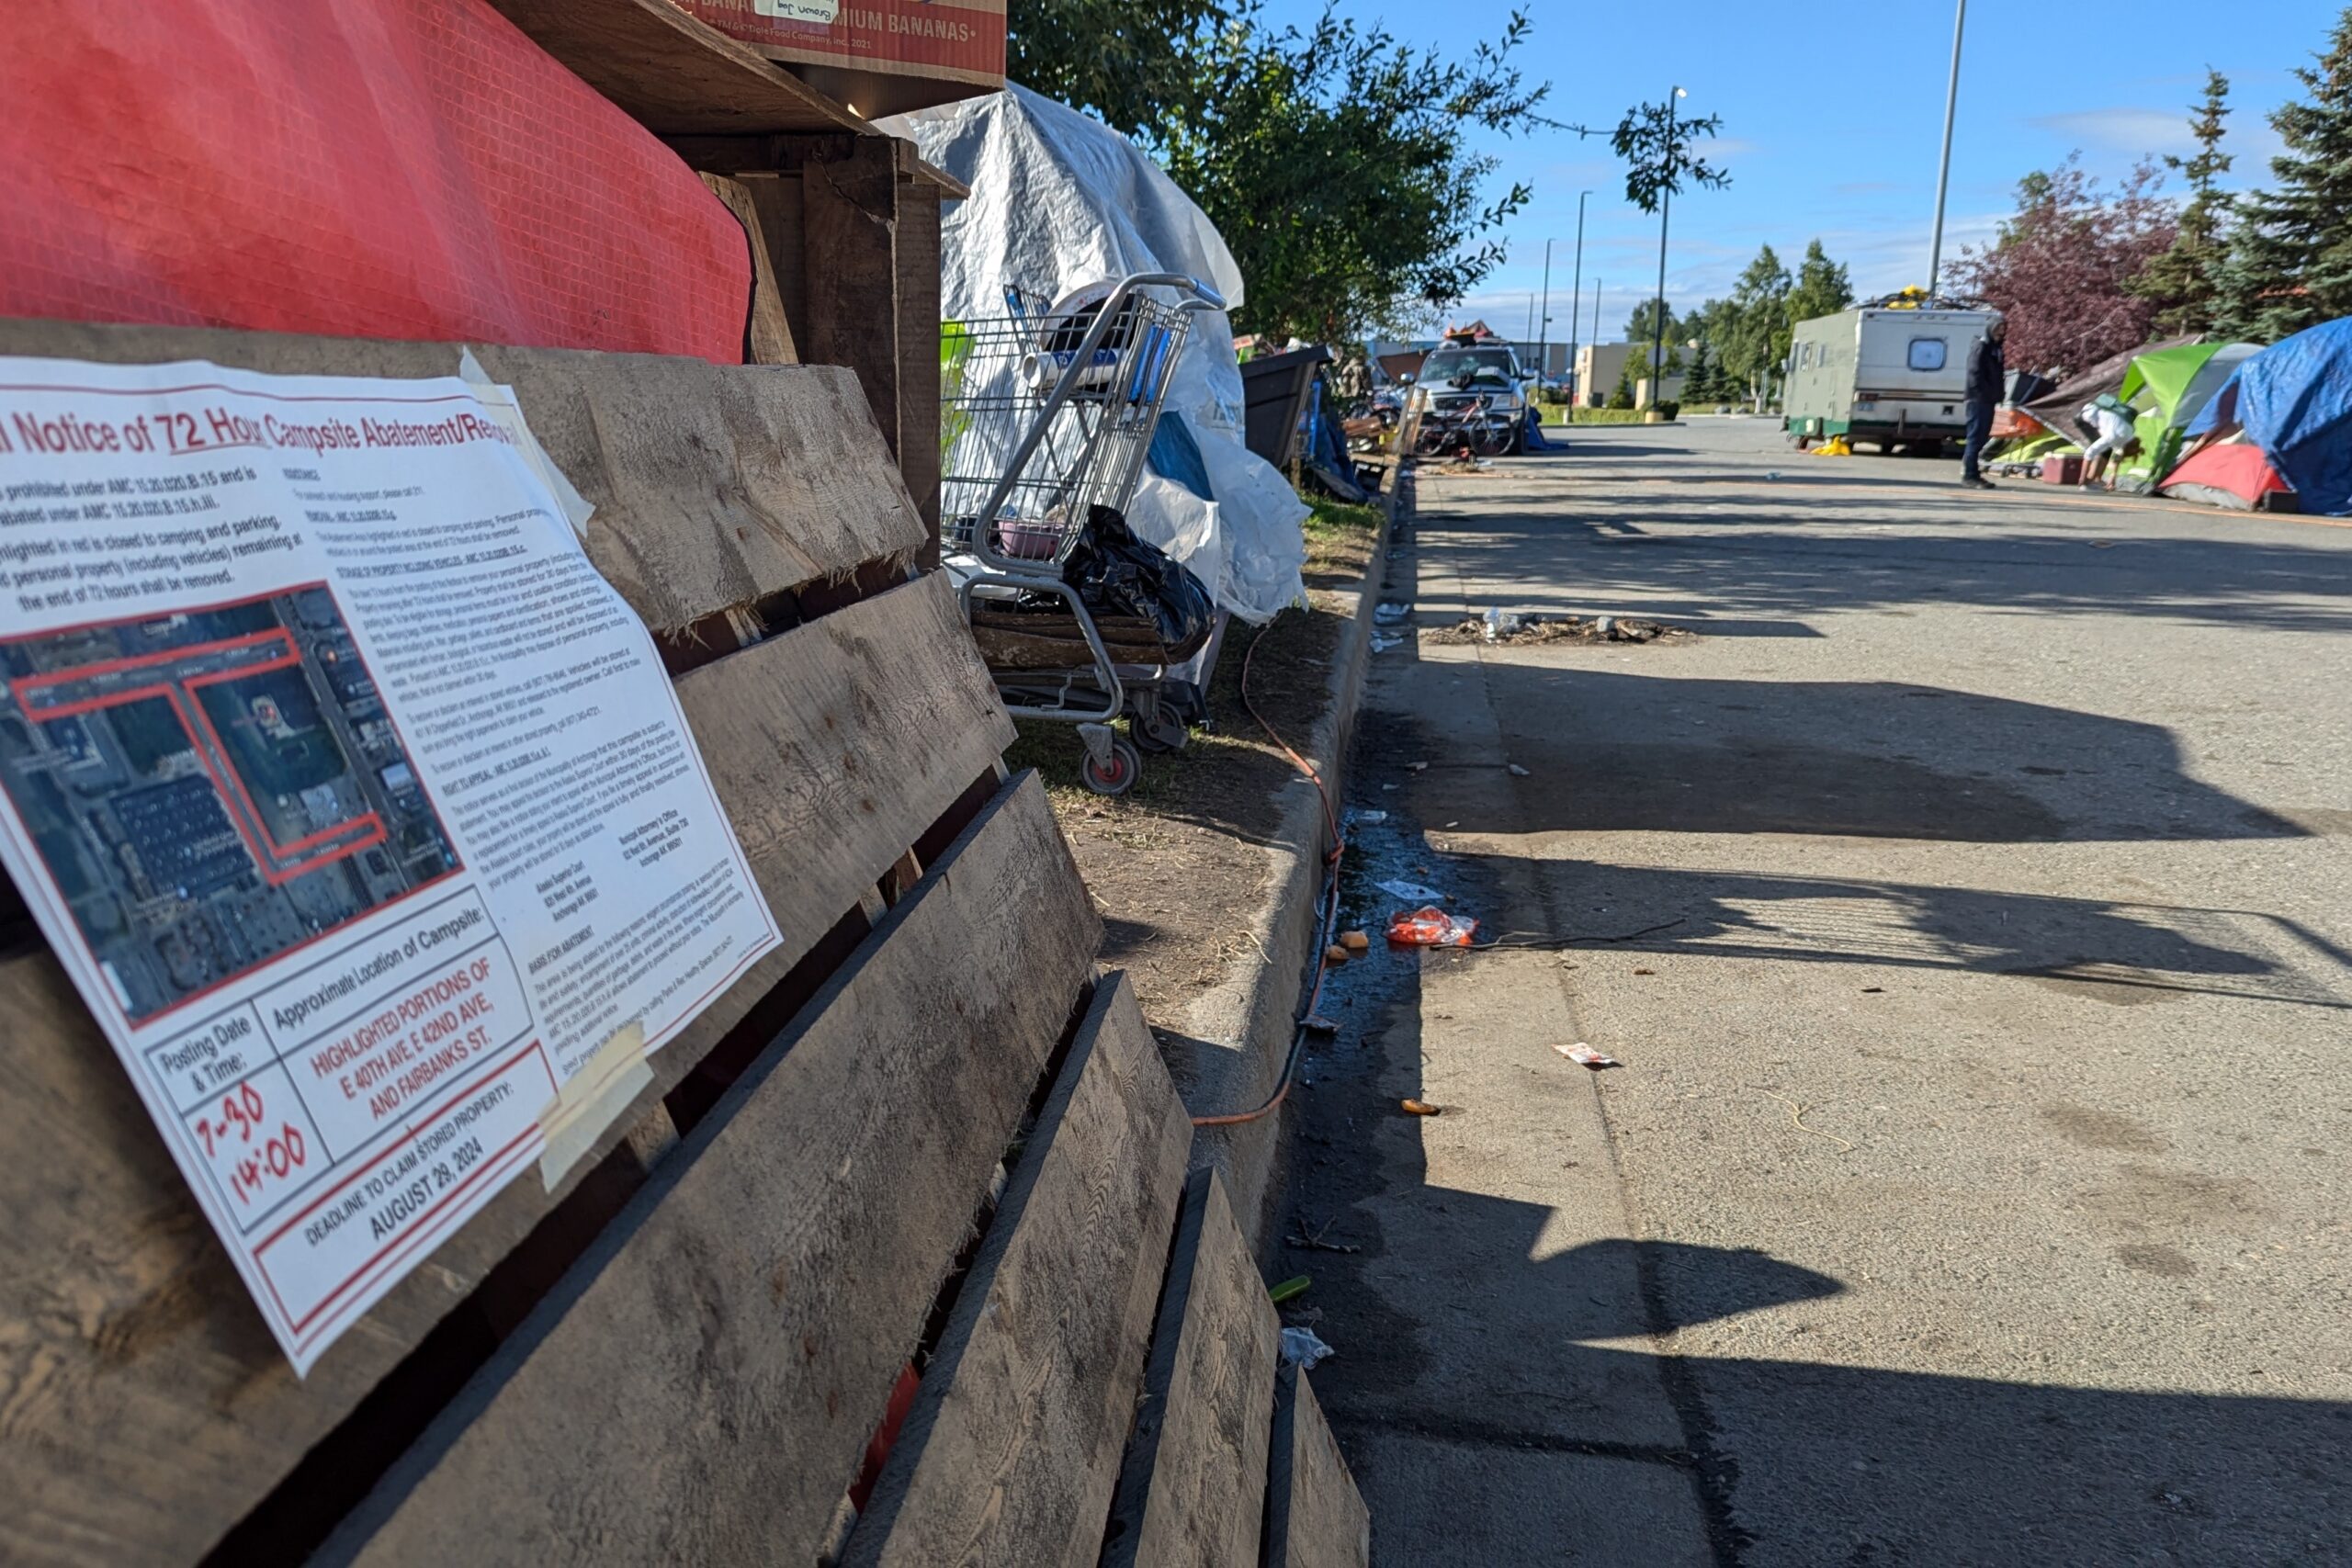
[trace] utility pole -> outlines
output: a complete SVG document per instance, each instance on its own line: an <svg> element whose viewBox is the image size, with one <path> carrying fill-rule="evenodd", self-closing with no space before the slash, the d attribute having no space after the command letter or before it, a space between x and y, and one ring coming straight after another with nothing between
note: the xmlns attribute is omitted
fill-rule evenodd
<svg viewBox="0 0 2352 1568"><path fill-rule="evenodd" d="M1571 339L1569 359L1569 372L1572 377L1577 376L1578 342L1580 321L1581 250L1584 233L1586 199L1593 193L1588 190L1580 192L1575 265L1575 282L1572 288L1571 322ZM1577 389L1582 390L1580 381Z"/></svg>
<svg viewBox="0 0 2352 1568"><path fill-rule="evenodd" d="M1663 376L1663 332L1665 316L1664 288L1667 268L1668 220L1672 183L1676 174L1674 166L1674 135L1676 101L1687 95L1685 88L1674 86L1667 102L1668 116L1666 142L1667 185L1660 192L1661 232L1657 286L1654 311L1654 340L1649 365L1650 385L1650 407L1655 408L1659 400Z"/></svg>
<svg viewBox="0 0 2352 1568"><path fill-rule="evenodd" d="M1939 280L1940 251L1944 223L1964 23L1966 0L1957 0L1955 21L1931 243L1930 264L1927 285L1928 304L1933 305Z"/></svg>
<svg viewBox="0 0 2352 1568"><path fill-rule="evenodd" d="M1548 326L1551 319L1548 312L1548 293L1552 247L1555 242L1547 238L1544 270L1543 300L1539 313L1537 370L1539 381L1547 375Z"/></svg>

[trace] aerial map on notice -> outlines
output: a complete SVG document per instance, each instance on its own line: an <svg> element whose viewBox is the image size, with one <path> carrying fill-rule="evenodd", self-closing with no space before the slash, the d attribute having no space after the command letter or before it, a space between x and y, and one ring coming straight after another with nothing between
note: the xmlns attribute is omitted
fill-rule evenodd
<svg viewBox="0 0 2352 1568"><path fill-rule="evenodd" d="M39 848L117 1002L134 1023L161 1013L458 870L458 859L388 716L330 590L319 585L182 614L93 625L0 642L0 780Z"/></svg>

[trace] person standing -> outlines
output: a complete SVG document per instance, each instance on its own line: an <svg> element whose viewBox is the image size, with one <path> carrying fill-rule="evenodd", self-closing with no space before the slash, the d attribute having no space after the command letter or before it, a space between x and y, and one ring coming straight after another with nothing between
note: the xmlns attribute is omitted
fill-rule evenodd
<svg viewBox="0 0 2352 1568"><path fill-rule="evenodd" d="M2006 334L2006 319L2000 312L1993 312L1983 337L1973 345L1967 357L1965 388L1966 415L1961 483L1964 488L1995 489L1980 471L1980 457L1990 433L1995 412L2005 392L2006 365L2003 344Z"/></svg>

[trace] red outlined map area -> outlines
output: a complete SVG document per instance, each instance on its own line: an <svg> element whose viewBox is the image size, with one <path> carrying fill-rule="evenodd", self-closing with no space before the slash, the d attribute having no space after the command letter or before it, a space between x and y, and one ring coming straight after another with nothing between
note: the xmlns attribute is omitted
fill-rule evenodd
<svg viewBox="0 0 2352 1568"><path fill-rule="evenodd" d="M459 861L330 590L312 584L159 616L86 623L0 642L0 785L44 859L100 973L127 1019L143 1022L456 872Z"/></svg>
<svg viewBox="0 0 2352 1568"><path fill-rule="evenodd" d="M301 659L290 635L281 629L86 666L14 681L11 692L27 718L44 722L147 700L164 701L187 739L191 752L212 779L229 818L245 841L261 877L277 886L320 866L384 840L383 818L372 809L282 844L277 840L269 816L261 810L198 693L207 688L236 689L248 677L299 666ZM254 700L262 711L229 722L266 728L273 701L265 694Z"/></svg>

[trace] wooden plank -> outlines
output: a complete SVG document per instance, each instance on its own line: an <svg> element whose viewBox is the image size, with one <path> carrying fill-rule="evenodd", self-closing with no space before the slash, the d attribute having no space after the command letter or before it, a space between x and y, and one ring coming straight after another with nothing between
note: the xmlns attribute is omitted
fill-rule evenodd
<svg viewBox="0 0 2352 1568"><path fill-rule="evenodd" d="M588 551L599 569L657 632L687 626L707 615L810 581L841 576L876 558L911 560L929 536L852 378L822 365L725 367L668 356L600 356L627 360L585 375L543 352L486 347L479 355L487 373L513 386L543 445L599 513L589 521Z"/></svg>
<svg viewBox="0 0 2352 1568"><path fill-rule="evenodd" d="M1134 1418L1152 1315L1190 1142L1190 1126L1124 974L1104 976L955 1307L917 1401L841 1559L844 1568L1067 1564L1085 1568L1096 1563L1122 1447Z"/></svg>
<svg viewBox="0 0 2352 1568"><path fill-rule="evenodd" d="M1367 1568L1370 1560L1369 1513L1311 1389L1307 1376L1293 1363L1283 1363L1276 1376L1272 1467L1268 1483L1264 1568Z"/></svg>
<svg viewBox="0 0 2352 1568"><path fill-rule="evenodd" d="M839 367L723 367L672 356L478 346L484 372L514 389L537 439L594 508L586 542L592 560L655 631L668 631L805 582L838 577L878 558L910 561L933 535L905 489L854 381ZM455 375L461 345L175 328L0 320L0 353L131 364L193 358L273 373L401 378Z"/></svg>
<svg viewBox="0 0 2352 1568"><path fill-rule="evenodd" d="M838 130L879 138L883 135L839 104L755 51L661 0L490 0L494 7L546 51L655 134L757 134L784 131Z"/></svg>
<svg viewBox="0 0 2352 1568"><path fill-rule="evenodd" d="M729 209L743 230L753 277L745 338L746 363L763 365L792 365L799 362L758 211L749 191L739 181L704 171L700 176L706 185Z"/></svg>
<svg viewBox="0 0 2352 1568"><path fill-rule="evenodd" d="M9 1049L0 1053L0 1147L44 1150L42 1158L0 1162L0 1224L17 1262L0 1283L0 1390L6 1390L7 1463L0 1466L0 1562L187 1562L257 1501L478 1283L799 956L993 761L1012 732L970 647L944 579L931 578L860 603L695 671L680 683L681 701L787 941L654 1060L655 1080L552 1196L530 1179L508 1188L333 1348L303 1383L292 1377L110 1051L47 950L0 960L0 1015L11 1020Z"/></svg>
<svg viewBox="0 0 2352 1568"><path fill-rule="evenodd" d="M1023 775L889 915L808 1009L807 1022L748 1074L428 1435L321 1556L322 1562L811 1562L1087 977L1100 929L1035 775Z"/></svg>
<svg viewBox="0 0 2352 1568"><path fill-rule="evenodd" d="M1012 740L1016 733L969 639L949 580L934 573L693 671L677 682L679 697L720 798L786 941L694 1021L670 1049L696 1059L794 964L831 919L874 888L899 855Z"/></svg>
<svg viewBox="0 0 2352 1568"><path fill-rule="evenodd" d="M918 560L925 569L937 567L940 558L937 535L942 472L940 331L942 300L941 206L939 192L902 175L898 187L898 217L895 238L899 416L902 437L897 448L901 476L930 533Z"/></svg>
<svg viewBox="0 0 2352 1568"><path fill-rule="evenodd" d="M800 176L797 172L781 174L738 173L738 180L752 197L775 271L785 313L795 336L797 352L808 331L807 265L803 235Z"/></svg>
<svg viewBox="0 0 2352 1568"><path fill-rule="evenodd" d="M868 141L846 144L839 156L811 156L801 164L802 219L808 329L799 346L808 362L853 367L895 460L902 456L910 441L920 438L935 448L938 438L935 407L928 433L908 429L900 399L899 205L901 189L890 144ZM935 363L937 321L935 313L930 321ZM935 277L938 258L930 258Z"/></svg>
<svg viewBox="0 0 2352 1568"><path fill-rule="evenodd" d="M1254 1562L1259 1556L1280 1325L1215 1169L1203 1167L1189 1177L1146 1375L1144 1397L1114 1497L1102 1560L1105 1568L1220 1568Z"/></svg>

